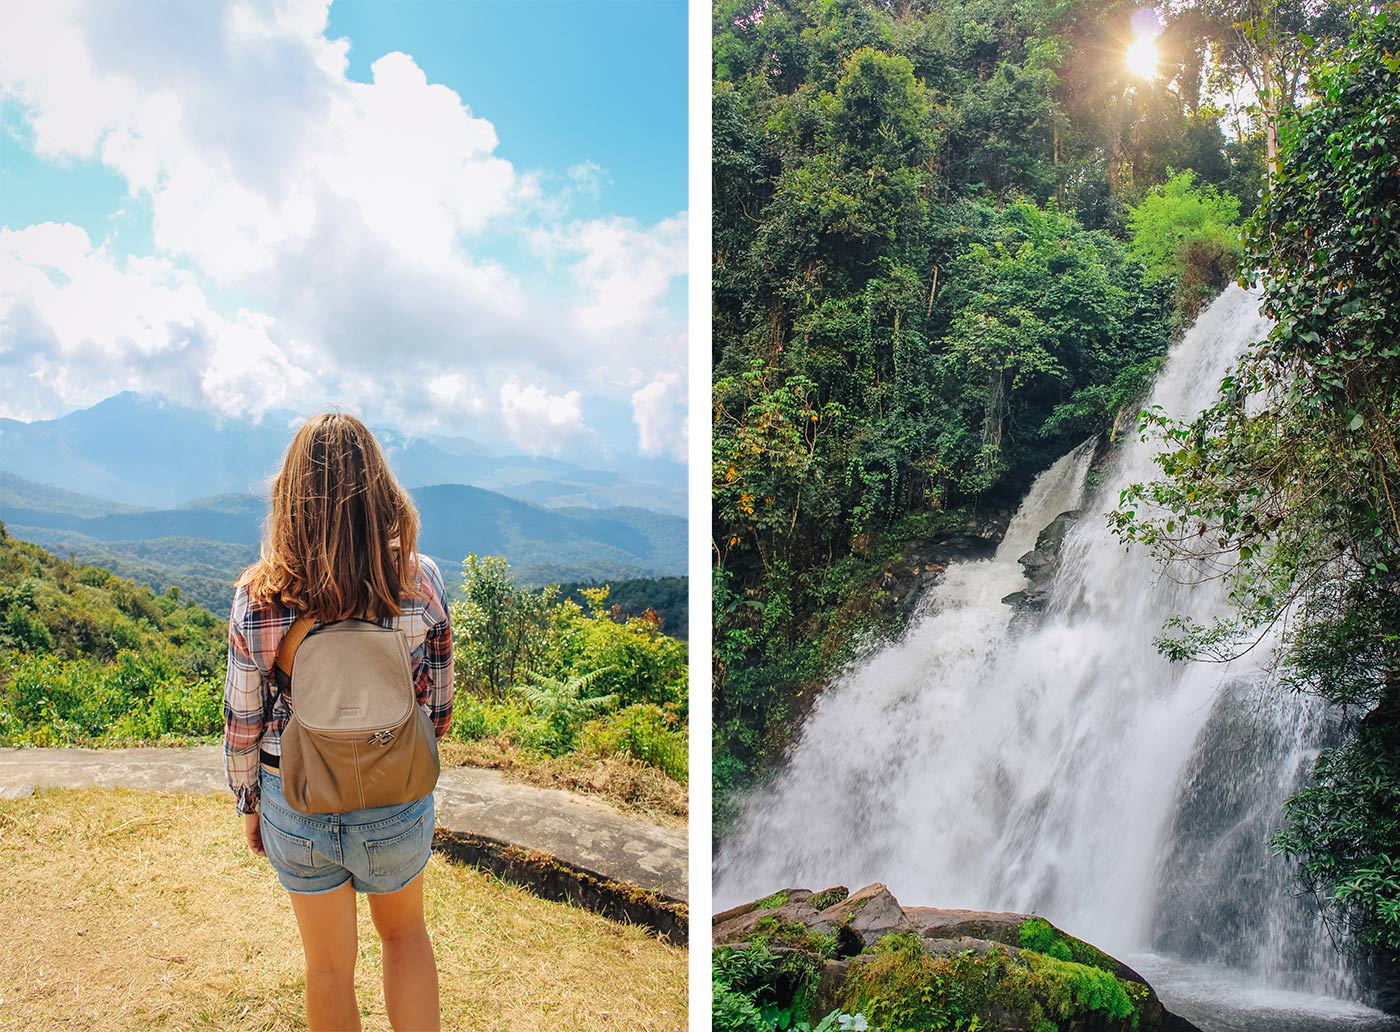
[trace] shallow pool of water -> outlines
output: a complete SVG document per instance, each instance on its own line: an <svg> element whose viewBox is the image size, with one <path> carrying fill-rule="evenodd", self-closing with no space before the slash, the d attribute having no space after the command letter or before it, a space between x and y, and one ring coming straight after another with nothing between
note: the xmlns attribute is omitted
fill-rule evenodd
<svg viewBox="0 0 1400 1032"><path fill-rule="evenodd" d="M1147 954L1127 957L1126 962L1146 978L1168 1010L1195 1023L1203 1032L1400 1032L1400 1019L1351 1001L1266 987L1238 972L1193 965L1159 955Z"/></svg>

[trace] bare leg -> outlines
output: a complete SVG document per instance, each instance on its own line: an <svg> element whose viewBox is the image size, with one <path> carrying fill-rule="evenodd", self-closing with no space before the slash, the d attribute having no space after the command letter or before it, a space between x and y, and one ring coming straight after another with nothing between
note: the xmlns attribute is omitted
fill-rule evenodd
<svg viewBox="0 0 1400 1032"><path fill-rule="evenodd" d="M354 985L354 970L358 947L355 892L349 882L331 892L315 895L291 893L292 904L300 930L306 962L306 1008L308 1028L313 1032L359 1032L361 1025Z"/></svg>
<svg viewBox="0 0 1400 1032"><path fill-rule="evenodd" d="M422 879L421 873L404 888L392 894L368 894L371 916L383 943L383 967L386 1008L392 1027L399 1032L440 1032L438 977L434 952L425 924Z"/></svg>

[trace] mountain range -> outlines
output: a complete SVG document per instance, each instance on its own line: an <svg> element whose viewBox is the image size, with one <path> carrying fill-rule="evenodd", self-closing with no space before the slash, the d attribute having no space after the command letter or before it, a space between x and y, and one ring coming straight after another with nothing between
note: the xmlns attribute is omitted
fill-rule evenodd
<svg viewBox="0 0 1400 1032"><path fill-rule="evenodd" d="M28 423L0 419L0 517L12 535L163 590L172 584L216 613L226 610L234 577L257 557L260 529L267 510L266 478L277 468L297 418L289 413L270 414L260 424L223 422L195 409L146 396L125 393L60 419ZM461 438L408 437L391 430L375 430L397 474L413 496L421 516L419 549L437 560L452 590L460 581L460 566L467 553L505 555L519 583L590 582L682 575L686 572L686 530L684 485L584 467L546 458L495 453L489 446Z"/></svg>
<svg viewBox="0 0 1400 1032"><path fill-rule="evenodd" d="M253 495L217 495L172 508L143 510L0 473L0 517L13 535L160 588L173 583L206 604L226 605L229 587L239 571L255 559L267 502ZM517 581L527 584L583 580L603 580L683 574L686 560L686 522L679 517L634 507L549 509L478 488L453 484L410 489L422 518L418 549L437 560L449 582L455 581L463 558L469 553L506 555Z"/></svg>
<svg viewBox="0 0 1400 1032"><path fill-rule="evenodd" d="M257 493L277 469L300 416L288 411L269 411L256 423L225 418L157 396L126 392L56 419L27 422L0 418L0 470L31 481L148 510L174 508L192 498L229 493ZM543 456L515 454L475 440L439 435L412 435L390 428L373 428L397 476L406 487L465 483L539 505L595 508L637 506L682 516L686 513L686 476L683 464L661 460L636 460L626 470L591 468Z"/></svg>

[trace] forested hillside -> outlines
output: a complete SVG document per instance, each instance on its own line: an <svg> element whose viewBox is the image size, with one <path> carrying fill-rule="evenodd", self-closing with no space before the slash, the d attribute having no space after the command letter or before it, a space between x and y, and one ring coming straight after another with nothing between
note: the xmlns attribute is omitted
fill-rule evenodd
<svg viewBox="0 0 1400 1032"><path fill-rule="evenodd" d="M1225 136L1226 112L1209 102L1207 84L1229 75L1229 17L1197 6L1169 18L1158 42L1164 64L1154 80L1133 73L1125 62L1136 4L1049 0L874 4L849 0L741 0L716 6L714 124L716 765L717 813L786 732L794 701L821 681L876 612L870 576L900 554L900 542L964 527L973 513L1011 504L1035 472L1088 435L1110 429L1149 385L1169 342L1202 302L1236 274L1238 216L1252 207L1263 180L1264 132ZM1205 65L1207 43L1221 60Z"/></svg>
<svg viewBox="0 0 1400 1032"><path fill-rule="evenodd" d="M236 575L257 559L260 528L266 513L267 497L253 494L225 494L196 499L171 509L140 509L0 473L0 515L14 536L46 546L57 554L99 565L161 591L172 584L216 614L226 610ZM515 578L530 586L589 578L597 582L671 574L684 569L685 520L677 516L635 507L592 508L572 507L547 508L463 484L442 484L411 489L422 519L419 548L436 558L454 589L461 557L471 551L510 555Z"/></svg>
<svg viewBox="0 0 1400 1032"><path fill-rule="evenodd" d="M588 589L609 588L608 600L610 611L623 618L643 616L649 610L655 613L665 634L671 637L683 640L688 639L688 577L660 577L617 580L607 583L599 581L566 583L559 584L560 599L570 599L582 607L587 607L587 600L583 592Z"/></svg>
<svg viewBox="0 0 1400 1032"><path fill-rule="evenodd" d="M222 729L222 691L227 635L227 622L184 600L176 587L161 595L101 568L64 562L37 546L12 538L0 523L0 742L51 745L208 736Z"/></svg>
<svg viewBox="0 0 1400 1032"><path fill-rule="evenodd" d="M662 633L662 617L644 599L670 610L676 591L684 592L684 578L624 582L621 598L610 598L608 585L531 591L516 584L503 557L473 557L448 574L466 578L461 588L450 589L456 664L456 704L450 739L446 762L508 767L542 783L605 795L649 812L683 816L686 811L688 686L685 641ZM0 745L95 746L211 740L222 733L228 619L188 602L176 586L161 594L97 566L72 563L10 535L0 522Z"/></svg>

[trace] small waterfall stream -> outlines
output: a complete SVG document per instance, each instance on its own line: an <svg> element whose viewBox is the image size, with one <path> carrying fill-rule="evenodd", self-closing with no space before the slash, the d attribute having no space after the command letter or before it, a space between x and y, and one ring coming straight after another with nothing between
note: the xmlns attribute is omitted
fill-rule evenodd
<svg viewBox="0 0 1400 1032"><path fill-rule="evenodd" d="M1168 616L1185 613L1204 623L1226 610L1223 585L1171 579L1140 547L1127 548L1111 535L1104 518L1125 485L1153 478L1156 446L1129 429L1115 448L1096 490L1083 487L1093 448L1087 441L1037 477L992 559L951 564L897 641L875 648L844 671L815 706L784 771L746 802L737 830L721 845L715 864L716 909L788 886L858 886L879 880L909 904L1036 912L1112 953L1143 956L1169 982L1201 984L1200 972L1226 972L1234 985L1339 1001L1356 995L1354 982L1307 903L1296 898L1289 867L1266 848L1284 799L1298 786L1327 734L1327 716L1306 700L1268 688L1268 642L1231 664L1168 664L1152 643ZM1171 353L1147 403L1188 418L1209 404L1225 371L1247 345L1268 333L1255 296L1231 286L1202 316ZM1058 514L1075 509L1045 609L1022 619L1001 598L1027 585L1018 560ZM1218 1022L1217 1028L1315 1027Z"/></svg>

